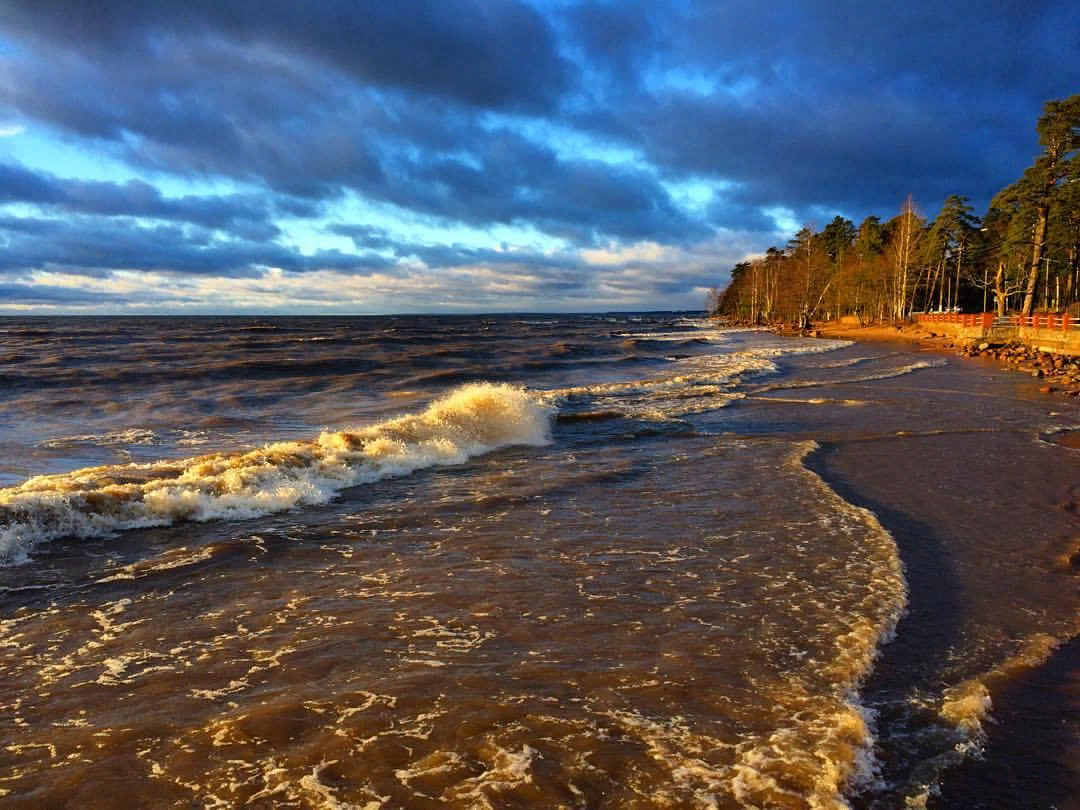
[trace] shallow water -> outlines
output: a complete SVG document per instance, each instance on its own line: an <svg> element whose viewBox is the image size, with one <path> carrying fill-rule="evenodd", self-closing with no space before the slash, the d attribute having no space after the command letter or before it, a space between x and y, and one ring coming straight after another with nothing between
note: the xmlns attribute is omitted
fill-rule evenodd
<svg viewBox="0 0 1080 810"><path fill-rule="evenodd" d="M778 338L763 332L721 330L676 315L598 317L80 320L2 321L0 517L0 693L10 712L0 756L0 794L11 807L113 807L122 801L148 807L794 807L1012 806L973 770L997 757L1026 773L1025 807L1067 807L1077 782L1075 749L1060 737L1042 753L1009 754L1011 741L1047 736L1047 718L1015 709L1029 689L1063 660L1076 631L1076 451L1053 439L1080 422L1074 403L1039 396L1030 381L983 363L888 346ZM1068 721L1068 666L1046 714Z"/></svg>

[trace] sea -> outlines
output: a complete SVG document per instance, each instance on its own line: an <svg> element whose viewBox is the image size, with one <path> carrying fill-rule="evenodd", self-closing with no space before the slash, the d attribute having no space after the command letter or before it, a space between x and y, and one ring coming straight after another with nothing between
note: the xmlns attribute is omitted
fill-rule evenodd
<svg viewBox="0 0 1080 810"><path fill-rule="evenodd" d="M357 317L0 318L0 806L7 808L838 808L1080 808L1080 442L1080 400L1040 393L1041 380L1003 370L990 360L947 355L896 342L856 343L729 328L690 313Z"/></svg>

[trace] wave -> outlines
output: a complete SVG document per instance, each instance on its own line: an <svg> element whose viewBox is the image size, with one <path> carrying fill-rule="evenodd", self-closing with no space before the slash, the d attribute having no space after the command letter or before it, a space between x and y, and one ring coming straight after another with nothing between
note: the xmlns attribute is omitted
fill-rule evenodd
<svg viewBox="0 0 1080 810"><path fill-rule="evenodd" d="M553 408L521 387L478 382L458 388L417 414L405 415L364 428L322 433L317 439L274 443L248 452L212 454L184 460L96 467L32 478L18 486L0 490L0 563L24 562L37 544L64 537L103 536L119 530L192 521L251 518L300 506L326 503L345 488L407 474L422 468L463 463L466 459L509 445L539 446L549 442Z"/></svg>
<svg viewBox="0 0 1080 810"><path fill-rule="evenodd" d="M1072 450L1080 450L1080 424L1068 424L1051 427L1040 431L1036 440L1043 444L1052 444Z"/></svg>
<svg viewBox="0 0 1080 810"><path fill-rule="evenodd" d="M750 378L770 376L780 371L775 359L787 356L828 352L850 345L846 342L818 340L753 350L682 357L668 361L672 365L665 374L640 379L600 382L551 390L548 395L571 406L584 400L588 403L583 409L590 411L616 411L630 418L664 421L719 409L745 397L745 392L738 389ZM763 385L755 394L771 388Z"/></svg>
<svg viewBox="0 0 1080 810"><path fill-rule="evenodd" d="M777 710L777 726L767 733L747 736L737 747L732 790L737 800L746 807L807 807L840 810L850 807L847 797L873 781L878 767L874 752L873 713L863 704L859 692L885 644L892 640L908 603L908 590L898 546L873 512L845 501L805 461L819 447L815 441L798 442L786 463L802 477L819 503L827 505L831 529L859 539L860 558L848 561L861 573L853 587L839 576L834 586L838 594L848 591L849 609L833 615L838 624L829 656L794 667L770 689L769 698Z"/></svg>
<svg viewBox="0 0 1080 810"><path fill-rule="evenodd" d="M201 430L175 429L160 433L149 428L134 427L123 430L107 432L102 434L81 434L56 438L42 441L40 447L51 450L69 450L85 447L99 447L123 451L124 449L136 446L157 446L171 444L188 447L206 444L210 441L207 433Z"/></svg>
<svg viewBox="0 0 1080 810"><path fill-rule="evenodd" d="M842 360L818 363L816 367L822 369L835 369L851 367L889 358L896 355L897 353L882 355L869 355L843 359Z"/></svg>
<svg viewBox="0 0 1080 810"><path fill-rule="evenodd" d="M773 391L821 387L878 381L904 376L923 369L941 367L947 364L947 360L943 359L929 361L919 361L883 371L865 374L853 377L828 380L804 380L766 384L756 389L751 393L758 394Z"/></svg>
<svg viewBox="0 0 1080 810"><path fill-rule="evenodd" d="M1045 633L1036 633L1023 641L1021 648L992 669L946 689L938 697L911 697L911 705L935 720L918 733L929 743L927 757L910 768L910 777L906 783L886 786L893 793L904 796L907 808L927 808L932 796L938 793L949 770L967 759L981 756L987 739L984 723L991 718L992 707L991 692L1007 683L1022 672L1033 670L1045 663L1063 641Z"/></svg>

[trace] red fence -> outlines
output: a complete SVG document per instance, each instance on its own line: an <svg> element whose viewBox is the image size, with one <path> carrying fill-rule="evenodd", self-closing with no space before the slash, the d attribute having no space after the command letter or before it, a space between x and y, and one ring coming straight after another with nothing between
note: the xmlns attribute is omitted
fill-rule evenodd
<svg viewBox="0 0 1080 810"><path fill-rule="evenodd" d="M923 313L916 315L917 322L934 323L948 323L971 327L1009 326L1065 330L1080 328L1080 319L1064 314L1039 313L1029 316L1017 315L997 316L993 313Z"/></svg>
<svg viewBox="0 0 1080 810"><path fill-rule="evenodd" d="M975 327L979 326L988 327L995 325L996 317L994 313L924 313L916 315L917 322L958 324L962 326Z"/></svg>

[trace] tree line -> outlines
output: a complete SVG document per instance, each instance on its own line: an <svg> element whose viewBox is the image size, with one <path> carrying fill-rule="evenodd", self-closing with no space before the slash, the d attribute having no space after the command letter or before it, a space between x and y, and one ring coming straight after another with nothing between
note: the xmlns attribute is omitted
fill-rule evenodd
<svg viewBox="0 0 1080 810"><path fill-rule="evenodd" d="M710 290L706 306L710 312L754 323L788 322L806 328L813 320L854 314L862 320L902 320L919 311L986 311L992 306L1000 316L1014 310L1029 316L1034 310L1080 311L1080 95L1048 102L1036 126L1041 151L1019 179L995 195L983 216L977 216L966 196L949 195L934 220L923 217L909 195L896 216L884 222L877 216L868 216L858 225L838 215L821 230L808 223L782 248L772 247L761 257L735 265L727 288Z"/></svg>

